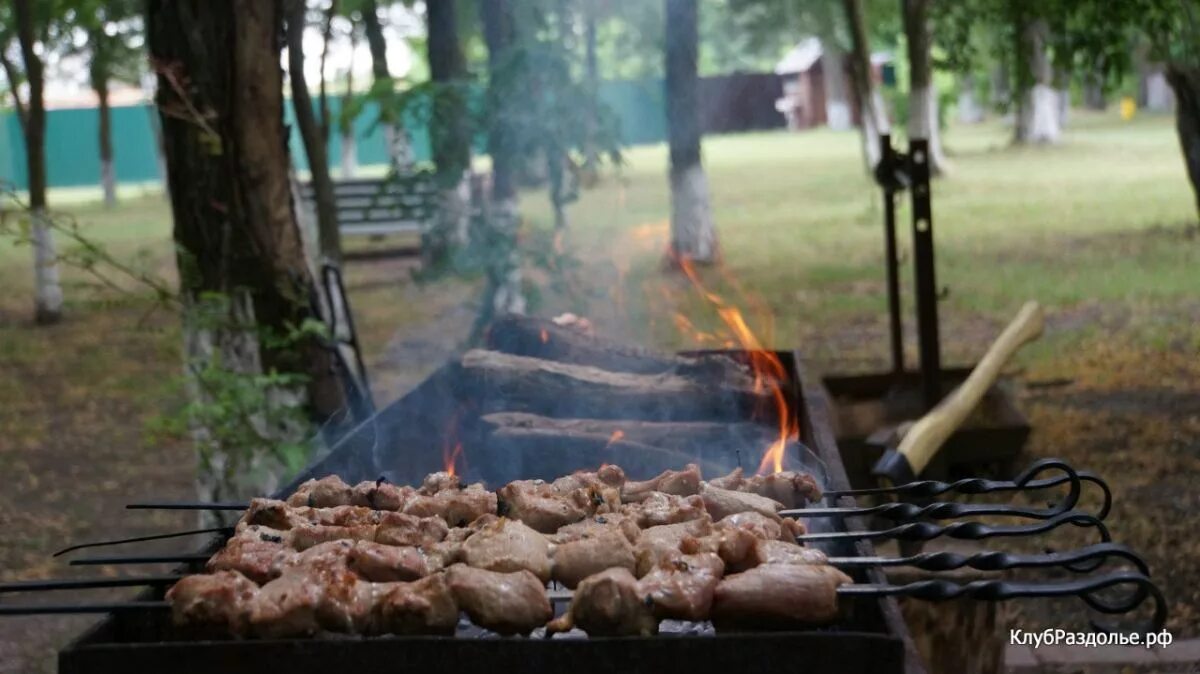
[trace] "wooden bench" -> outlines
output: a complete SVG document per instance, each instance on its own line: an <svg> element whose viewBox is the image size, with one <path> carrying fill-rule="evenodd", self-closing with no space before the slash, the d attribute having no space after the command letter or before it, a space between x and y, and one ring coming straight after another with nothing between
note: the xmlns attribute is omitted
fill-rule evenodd
<svg viewBox="0 0 1200 674"><path fill-rule="evenodd" d="M404 176L392 176L376 179L359 179L334 182L335 202L341 236L364 236L379 237L390 234L405 233L421 233L435 214L438 206L438 191L431 171L423 170ZM315 213L315 197L312 182L301 185L301 196Z"/></svg>

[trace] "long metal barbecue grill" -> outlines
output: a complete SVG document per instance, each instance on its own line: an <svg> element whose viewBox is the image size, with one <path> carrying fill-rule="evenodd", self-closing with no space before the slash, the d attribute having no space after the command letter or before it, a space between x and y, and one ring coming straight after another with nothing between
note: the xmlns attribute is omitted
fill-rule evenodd
<svg viewBox="0 0 1200 674"><path fill-rule="evenodd" d="M1139 573L1115 574L1102 581L1083 579L1056 584L1055 588L987 580L962 586L938 580L887 589L881 566L903 564L936 571L967 567L989 570L1058 566L1081 572L1092 570L1111 557L1126 560L1145 575L1147 566L1134 552L1111 542L1101 522L1112 500L1105 487L1105 503L1097 514L1073 510L1082 483L1104 483L1088 474L1045 472L1061 464L1035 466L1012 482L964 481L953 484L922 482L892 490L922 498L947 492L976 493L1050 487L1070 482L1070 494L1054 507L1043 510L955 503L936 505L891 504L859 511L850 489L831 430L828 401L802 370L795 353L779 352L789 378L788 401L800 422L801 441L812 452L793 446L790 462L818 473L831 497L826 508L794 513L806 517L811 539L856 581L844 591L842 619L831 625L806 630L718 632L691 624L665 628L659 636L579 639L481 638L479 630L459 629L459 637L343 637L303 639L195 641L172 625L169 612L153 605L179 574L201 570L205 559L222 545L229 530L220 530L201 551L180 556L112 555L81 560L86 563L148 563L157 560L185 561L174 573L124 582L149 587L135 602L111 606L106 617L60 652L59 671L65 674L140 671L259 673L269 668L298 668L304 671L361 666L390 671L416 671L427 668L469 672L566 668L579 672L624 672L657 669L712 671L751 666L767 670L803 667L807 671L923 672L892 593L934 600L962 596L992 600L1024 596L1077 595L1099 613L1126 613L1156 591ZM398 484L419 483L424 475L444 467L441 452L412 452L453 429L468 461L465 478L498 486L512 479L547 478L596 465L605 458L540 454L521 461L489 460L472 396L461 388L454 363L350 433L331 453L279 492L284 497L309 478L335 474L351 483L383 476ZM919 540L956 531L966 538L1037 533L1068 523L1095 528L1103 542L1081 550L1053 555L1014 555L996 552L971 555L932 553L902 559L876 557L867 515L891 517L896 526L890 537L905 536ZM703 465L728 467L743 460L714 451L704 456L647 455L635 470L651 474L696 459ZM1016 514L1039 521L1004 528L972 522L933 523L910 518L948 519L979 514ZM86 588L89 581L27 583L23 589ZM1107 584L1125 587L1123 601L1098 593Z"/></svg>

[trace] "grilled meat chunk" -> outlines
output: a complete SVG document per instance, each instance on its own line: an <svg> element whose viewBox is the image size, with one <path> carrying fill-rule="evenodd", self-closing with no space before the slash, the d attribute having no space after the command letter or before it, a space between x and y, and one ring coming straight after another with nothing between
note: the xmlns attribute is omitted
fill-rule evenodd
<svg viewBox="0 0 1200 674"><path fill-rule="evenodd" d="M287 503L293 506L326 507L349 505L352 503L352 488L337 475L330 475L320 479L309 480L301 484L296 491L287 499Z"/></svg>
<svg viewBox="0 0 1200 674"><path fill-rule="evenodd" d="M440 517L449 525L453 527L463 526L486 514L495 514L497 509L497 498L495 493L488 491L480 484L474 484L461 489L440 491L432 495L417 495L407 502L404 508L404 513L421 517Z"/></svg>
<svg viewBox="0 0 1200 674"><path fill-rule="evenodd" d="M453 490L457 490L461 488L461 481L459 477L448 472L440 471L427 475L417 492L422 495L432 496L442 491Z"/></svg>
<svg viewBox="0 0 1200 674"><path fill-rule="evenodd" d="M424 552L418 547L388 545L367 541L358 541L348 552L347 565L350 570L365 580L375 582L412 581L430 575L434 570L441 568L440 563L432 564Z"/></svg>
<svg viewBox="0 0 1200 674"><path fill-rule="evenodd" d="M610 568L619 567L635 571L635 559L633 546L620 531L612 528L600 529L593 535L582 537L577 540L557 545L552 551L552 578L573 589L586 577Z"/></svg>
<svg viewBox="0 0 1200 674"><path fill-rule="evenodd" d="M717 625L782 626L826 623L836 618L838 613L837 586L851 582L851 578L829 565L766 564L723 578L716 587L712 609L712 619Z"/></svg>
<svg viewBox="0 0 1200 674"><path fill-rule="evenodd" d="M416 492L412 487L393 485L380 480L360 482L352 488L351 501L352 505L383 511L400 511Z"/></svg>
<svg viewBox="0 0 1200 674"><path fill-rule="evenodd" d="M644 575L657 565L661 559L670 557L679 552L685 541L692 539L699 539L710 536L713 532L711 520L703 518L670 525L663 525L645 529L635 545L636 572L639 577Z"/></svg>
<svg viewBox="0 0 1200 674"><path fill-rule="evenodd" d="M556 532L560 527L581 521L595 511L595 505L590 502L590 496L585 488L566 493L560 492L550 484L540 480L521 480L509 483L497 492L498 498L504 505L504 515L522 522L537 531L548 534Z"/></svg>
<svg viewBox="0 0 1200 674"><path fill-rule="evenodd" d="M374 540L379 543L389 545L425 547L443 541L448 534L449 528L441 517L420 517L410 514L394 512L383 513L376 530Z"/></svg>
<svg viewBox="0 0 1200 674"><path fill-rule="evenodd" d="M445 574L455 601L476 625L502 634L526 634L543 625L553 616L553 610L549 601L543 581L527 570L508 573L501 573L457 564L450 567Z"/></svg>
<svg viewBox="0 0 1200 674"><path fill-rule="evenodd" d="M680 496L689 496L699 493L701 477L699 467L695 464L688 464L683 471L676 471L668 470L649 480L638 482L625 482L621 492L621 500L626 503L641 501L654 492L660 492Z"/></svg>
<svg viewBox="0 0 1200 674"><path fill-rule="evenodd" d="M794 543L797 536L806 532L803 525L796 520L767 516L755 511L746 511L730 515L717 522L716 527L731 527L743 529L751 533L757 538L765 540L780 540Z"/></svg>
<svg viewBox="0 0 1200 674"><path fill-rule="evenodd" d="M725 565L717 555L712 553L701 553L694 555L679 554L669 558L665 558L637 582L639 590L652 604L654 616L659 619L670 619L698 621L708 620L715 589L724 572Z"/></svg>
<svg viewBox="0 0 1200 674"><path fill-rule="evenodd" d="M620 490L627 480L624 472L619 466L607 464L593 472L585 471L579 471L559 478L552 483L552 487L561 493L567 493L578 489L597 488L613 488Z"/></svg>
<svg viewBox="0 0 1200 674"><path fill-rule="evenodd" d="M640 590L637 579L625 568L613 568L590 576L582 581L576 590L566 614L546 625L548 635L567 631L577 626L592 636L654 635L658 630L658 620L654 617L651 604Z"/></svg>
<svg viewBox="0 0 1200 674"><path fill-rule="evenodd" d="M785 471L779 473L755 476L746 479L744 484L738 490L754 493L782 503L785 508L802 508L807 504L821 499L822 493L814 477L807 473L795 471Z"/></svg>
<svg viewBox="0 0 1200 674"><path fill-rule="evenodd" d="M619 513L607 513L596 515L576 523L562 527L555 533L547 536L553 543L560 544L566 543L595 535L604 530L615 530L619 532L631 543L636 543L641 534L641 529L633 518L627 515Z"/></svg>
<svg viewBox="0 0 1200 674"><path fill-rule="evenodd" d="M209 575L193 575L182 578L165 594L171 605L172 619L176 625L193 627L238 636L247 634L249 630L249 620L245 608L256 596L258 588L254 582L235 571L222 570Z"/></svg>
<svg viewBox="0 0 1200 674"><path fill-rule="evenodd" d="M389 583L378 586L376 590L376 601L372 629L378 633L407 635L416 634L453 635L458 622L459 610L444 576L439 573L411 583Z"/></svg>
<svg viewBox="0 0 1200 674"><path fill-rule="evenodd" d="M718 520L737 513L749 511L757 512L768 517L778 518L777 512L784 508L781 504L769 498L752 493L722 489L705 482L700 488L700 494L706 508L713 519Z"/></svg>
<svg viewBox="0 0 1200 674"><path fill-rule="evenodd" d="M551 578L550 543L544 536L521 522L505 518L501 518L487 524L462 544L462 558L465 563L473 567L499 572L512 572L528 570L544 583Z"/></svg>
<svg viewBox="0 0 1200 674"><path fill-rule="evenodd" d="M290 544L295 550L303 551L322 543L337 541L349 541L362 540L371 541L375 539L376 526L372 525L341 526L331 525L309 525L311 526L296 527L289 531L290 537Z"/></svg>
<svg viewBox="0 0 1200 674"><path fill-rule="evenodd" d="M714 487L730 490L739 490L746 482L742 467L737 467L727 475L709 480L708 484Z"/></svg>
<svg viewBox="0 0 1200 674"><path fill-rule="evenodd" d="M248 578L257 584L264 584L279 576L294 551L284 546L277 537L267 537L274 540L266 540L251 536L237 536L230 539L223 548L210 558L206 564L206 570L210 573L235 571Z"/></svg>
<svg viewBox="0 0 1200 674"><path fill-rule="evenodd" d="M768 564L822 565L827 564L827 557L821 550L798 545L793 542L789 542L773 540L757 540L748 560L750 566L756 566Z"/></svg>
<svg viewBox="0 0 1200 674"><path fill-rule="evenodd" d="M695 495L686 497L658 492L653 492L637 503L628 504L621 506L621 513L634 518L639 527L643 528L678 523L707 517L703 499Z"/></svg>

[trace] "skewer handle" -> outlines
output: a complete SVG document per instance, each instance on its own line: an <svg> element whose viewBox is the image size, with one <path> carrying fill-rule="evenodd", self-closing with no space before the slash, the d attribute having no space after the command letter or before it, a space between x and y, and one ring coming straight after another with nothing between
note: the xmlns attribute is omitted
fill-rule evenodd
<svg viewBox="0 0 1200 674"><path fill-rule="evenodd" d="M1048 583L1018 583L996 580L981 580L963 584L942 580L925 580L902 585L881 585L869 584L840 586L837 591L839 596L899 596L930 601L942 601L960 598L988 601L1002 601L1011 599L1077 596L1095 610L1108 614L1123 614L1134 610L1149 596L1155 600L1154 616L1149 627L1141 630L1145 632L1161 630L1167 618L1167 604L1160 590L1144 575L1131 572L1122 572L1078 580ZM1135 591L1122 603L1099 602L1094 595L1101 590L1133 584ZM1109 632L1118 631L1115 627L1093 621L1093 626L1102 631Z"/></svg>
<svg viewBox="0 0 1200 674"><path fill-rule="evenodd" d="M94 578L31 580L0 583L0 593L58 590L70 590L104 588L170 585L178 581L182 577L178 575L169 575L165 576L149 576L118 578Z"/></svg>
<svg viewBox="0 0 1200 674"><path fill-rule="evenodd" d="M205 534L232 534L235 530L231 527L215 527L207 528L129 538L108 540L74 545L55 552L52 556L57 557L76 550L82 549L156 540Z"/></svg>
<svg viewBox="0 0 1200 674"><path fill-rule="evenodd" d="M88 614L120 612L143 610L162 610L169 609L169 604L164 601L147 601L143 602L131 602L84 604L13 605L0 604L0 616L14 616L64 614Z"/></svg>
<svg viewBox="0 0 1200 674"><path fill-rule="evenodd" d="M244 511L249 507L249 503L231 502L182 502L160 501L150 501L127 504L124 508L132 510L187 510L210 511Z"/></svg>
<svg viewBox="0 0 1200 674"><path fill-rule="evenodd" d="M984 571L1001 571L1022 568L1040 568L1065 567L1074 571L1081 571L1072 566L1082 562L1112 558L1122 559L1133 564L1142 575L1149 576L1150 572L1146 561L1126 545L1115 543L1101 543L1066 552L1038 554L1014 554L996 551L983 552L969 555L947 551L928 552L906 557L851 557L829 558L828 563L840 568L911 567L929 571L940 572L968 568Z"/></svg>
<svg viewBox="0 0 1200 674"><path fill-rule="evenodd" d="M114 565L127 564L154 564L177 563L201 563L206 561L212 556L206 553L162 555L126 555L83 557L71 560L68 565L75 566Z"/></svg>

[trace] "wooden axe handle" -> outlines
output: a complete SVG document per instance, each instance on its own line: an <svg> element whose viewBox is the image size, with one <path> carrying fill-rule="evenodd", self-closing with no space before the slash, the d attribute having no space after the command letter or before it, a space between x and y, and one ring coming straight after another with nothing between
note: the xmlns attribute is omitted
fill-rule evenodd
<svg viewBox="0 0 1200 674"><path fill-rule="evenodd" d="M993 343L965 381L909 429L898 446L897 452L906 458L915 475L920 475L946 440L958 429L999 376L1001 369L1022 345L1039 337L1044 327L1043 311L1037 302L1029 301Z"/></svg>

